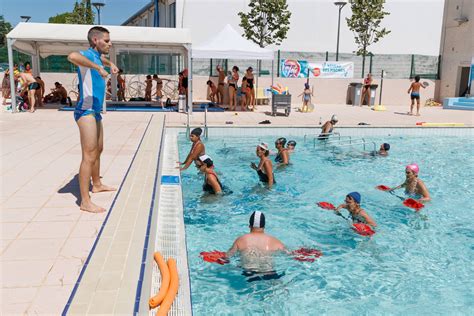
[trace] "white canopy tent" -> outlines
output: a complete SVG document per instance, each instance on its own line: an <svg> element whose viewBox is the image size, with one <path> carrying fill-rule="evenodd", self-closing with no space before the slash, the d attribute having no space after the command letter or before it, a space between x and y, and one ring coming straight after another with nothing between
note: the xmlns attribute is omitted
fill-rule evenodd
<svg viewBox="0 0 474 316"><path fill-rule="evenodd" d="M241 59L272 60L272 83L273 85L274 67L274 52L269 49L262 48L253 42L242 37L231 25L227 24L219 33L212 38L200 44L193 47L192 58L204 58L227 59ZM258 74L257 76L257 86L258 84Z"/></svg>
<svg viewBox="0 0 474 316"><path fill-rule="evenodd" d="M39 75L40 70L39 58L54 55L67 55L74 51L87 49L89 45L87 38L87 34L92 25L55 24L37 23L19 23L14 29L7 34L7 41L9 64L10 69L13 69L13 49L31 55L34 75ZM109 54L111 62L116 63L117 54L121 51L151 52L180 53L186 56L184 65L189 68L191 64L192 48L190 31L187 29L143 27L119 26L102 26L109 30L112 44ZM15 94L14 77L10 75L12 102L12 111L16 111L16 101ZM189 91L188 106L192 109L192 75L189 79ZM112 86L116 86L116 77L112 75ZM113 88L113 98L117 92Z"/></svg>
<svg viewBox="0 0 474 316"><path fill-rule="evenodd" d="M269 60L273 60L274 56L273 51L268 49L262 48L256 44L242 37L231 25L227 24L216 36L198 45L194 46L192 54L192 58L204 58L227 59L246 59Z"/></svg>

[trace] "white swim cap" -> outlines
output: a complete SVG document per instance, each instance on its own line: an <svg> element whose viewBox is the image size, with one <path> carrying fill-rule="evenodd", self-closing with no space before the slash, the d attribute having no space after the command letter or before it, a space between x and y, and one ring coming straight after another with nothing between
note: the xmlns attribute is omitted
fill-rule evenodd
<svg viewBox="0 0 474 316"><path fill-rule="evenodd" d="M338 119L336 115L334 114L333 116L332 114L331 121L338 122Z"/></svg>

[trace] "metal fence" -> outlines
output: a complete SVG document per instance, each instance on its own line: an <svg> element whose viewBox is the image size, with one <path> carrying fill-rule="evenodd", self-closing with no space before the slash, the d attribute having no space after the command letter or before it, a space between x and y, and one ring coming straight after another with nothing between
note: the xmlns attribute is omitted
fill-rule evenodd
<svg viewBox="0 0 474 316"><path fill-rule="evenodd" d="M439 79L439 68L441 56L436 56L409 54L379 54L366 56L364 73L362 70L362 57L348 53L339 53L339 61L354 62L354 78L360 78L363 74L372 73L374 77L379 77L383 69L385 73L384 78L391 79L402 79L413 78L416 74L428 79ZM183 67L183 57L175 54L148 54L127 52L117 55L117 66L123 69L125 74L147 74L176 75ZM221 64L227 72L236 64L242 72L250 66L254 67L254 72L264 76L271 76L272 64L270 60L262 61L260 69L256 60L193 59L193 75L208 76L217 76L216 66ZM335 61L335 53L327 52L299 52L275 51L274 68L275 77L279 77L279 60L286 59L306 60L312 62ZM67 56L50 56L40 60L42 72L57 72L66 73L75 72L75 67L67 61ZM22 64L31 60L30 56L14 51L14 57L15 63Z"/></svg>

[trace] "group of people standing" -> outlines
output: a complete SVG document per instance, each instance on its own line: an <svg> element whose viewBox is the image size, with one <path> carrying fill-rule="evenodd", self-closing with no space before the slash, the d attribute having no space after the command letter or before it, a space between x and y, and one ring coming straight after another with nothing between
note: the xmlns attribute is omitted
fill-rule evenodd
<svg viewBox="0 0 474 316"><path fill-rule="evenodd" d="M219 64L216 68L218 76L218 84L217 88L211 80L206 81L210 91L208 96L211 101L223 105L226 86L227 86L229 101L229 110L235 111L238 105L240 105L240 111L247 111L247 109L255 111L256 107L255 92L253 68L249 66L240 82L239 67L233 66L232 71L230 71L226 74L222 67Z"/></svg>

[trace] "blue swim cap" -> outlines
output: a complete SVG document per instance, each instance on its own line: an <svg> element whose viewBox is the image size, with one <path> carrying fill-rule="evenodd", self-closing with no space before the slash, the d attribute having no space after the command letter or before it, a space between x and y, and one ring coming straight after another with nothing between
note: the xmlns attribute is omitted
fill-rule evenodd
<svg viewBox="0 0 474 316"><path fill-rule="evenodd" d="M352 198L357 204L360 204L361 200L361 195L357 192L352 192L348 194L347 195L347 196Z"/></svg>
<svg viewBox="0 0 474 316"><path fill-rule="evenodd" d="M390 149L390 144L386 143L383 143L383 147L385 151L391 150Z"/></svg>

